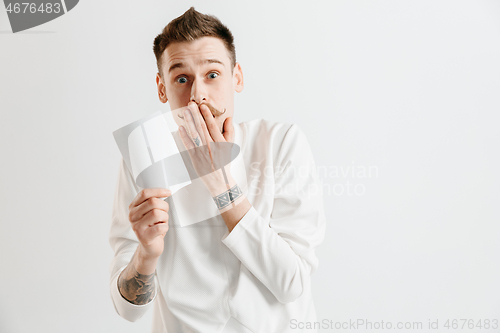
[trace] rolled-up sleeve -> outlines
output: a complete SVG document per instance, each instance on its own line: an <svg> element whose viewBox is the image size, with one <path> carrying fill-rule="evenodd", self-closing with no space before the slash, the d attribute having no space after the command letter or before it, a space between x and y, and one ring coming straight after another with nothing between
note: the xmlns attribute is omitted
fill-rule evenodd
<svg viewBox="0 0 500 333"><path fill-rule="evenodd" d="M297 125L292 125L286 134L280 147L274 166L274 196L271 217L263 218L253 206L232 230L223 236L222 241L248 269L257 278L266 286L281 303L292 302L302 294L306 284L310 284L310 275L318 268L318 260L315 254L315 248L323 242L325 231L325 222L324 207L320 184L311 150L305 136Z"/></svg>
<svg viewBox="0 0 500 333"><path fill-rule="evenodd" d="M155 295L152 301L144 305L136 305L129 302L120 294L117 283L120 273L124 270L131 260L139 244L137 238L130 225L128 218L128 209L129 205L138 192L137 187L122 158L120 165L114 198L112 214L112 222L109 237L109 243L114 252L114 256L110 265L110 288L111 296L115 309L119 315L127 320L134 322L143 316L152 306L157 293L158 285L158 281L155 273Z"/></svg>

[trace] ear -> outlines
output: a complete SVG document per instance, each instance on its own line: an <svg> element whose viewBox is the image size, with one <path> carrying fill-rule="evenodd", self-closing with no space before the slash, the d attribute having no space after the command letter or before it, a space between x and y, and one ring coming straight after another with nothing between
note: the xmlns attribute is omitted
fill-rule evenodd
<svg viewBox="0 0 500 333"><path fill-rule="evenodd" d="M235 91L239 93L240 92L242 91L244 86L243 75L242 71L241 66L237 61L233 70L233 83Z"/></svg>
<svg viewBox="0 0 500 333"><path fill-rule="evenodd" d="M162 79L159 73L157 73L156 76L156 81L158 93L159 100L163 103L166 103L168 99L166 93L166 88Z"/></svg>

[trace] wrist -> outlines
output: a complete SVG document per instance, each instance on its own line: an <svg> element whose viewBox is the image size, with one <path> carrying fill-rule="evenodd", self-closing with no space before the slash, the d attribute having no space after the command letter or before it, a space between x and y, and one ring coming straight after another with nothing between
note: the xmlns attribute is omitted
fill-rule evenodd
<svg viewBox="0 0 500 333"><path fill-rule="evenodd" d="M208 178L202 179L206 186L212 197L215 197L222 194L226 192L230 189L237 185L234 179L228 169L225 169L225 176L220 168L216 173L218 173L217 177Z"/></svg>
<svg viewBox="0 0 500 333"><path fill-rule="evenodd" d="M139 244L133 262L135 268L138 273L145 274L151 274L155 272L159 256L149 255L144 249L141 244Z"/></svg>
<svg viewBox="0 0 500 333"><path fill-rule="evenodd" d="M239 186L235 182L235 184L224 191L220 192L219 194L212 197L220 213L225 212L235 207L239 204L245 200L245 196Z"/></svg>

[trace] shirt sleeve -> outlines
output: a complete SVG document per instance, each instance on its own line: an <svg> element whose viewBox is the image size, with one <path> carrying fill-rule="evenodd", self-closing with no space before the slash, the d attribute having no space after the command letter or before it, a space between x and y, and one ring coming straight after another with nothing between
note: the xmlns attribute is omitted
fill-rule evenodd
<svg viewBox="0 0 500 333"><path fill-rule="evenodd" d="M117 183L116 186L112 214L112 222L109 237L109 243L114 252L114 256L110 266L110 286L111 296L115 309L119 315L128 320L133 322L139 319L148 311L157 295L158 283L157 277L155 273L155 295L152 301L144 305L135 305L126 300L119 292L117 281L121 272L130 262L136 250L139 243L136 236L131 227L128 217L130 203L139 192L131 175L122 159L120 165Z"/></svg>
<svg viewBox="0 0 500 333"><path fill-rule="evenodd" d="M318 268L318 260L315 254L315 248L321 244L324 238L325 230L325 222L324 207L321 189L312 154L306 138L297 125L292 125L285 135L274 166L275 177L274 205L269 220L264 219L253 206L232 230L223 236L222 241L248 269L258 279L273 293L277 300L283 303L292 302L301 295L306 285L310 283L310 275Z"/></svg>

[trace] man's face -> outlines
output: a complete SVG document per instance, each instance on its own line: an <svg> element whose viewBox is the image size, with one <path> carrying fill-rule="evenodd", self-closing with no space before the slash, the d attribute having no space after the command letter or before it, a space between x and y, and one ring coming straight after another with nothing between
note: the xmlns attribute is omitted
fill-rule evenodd
<svg viewBox="0 0 500 333"><path fill-rule="evenodd" d="M208 103L217 110L224 113L220 115L215 111L215 120L222 134L225 119L234 115L234 91L239 92L243 89L243 78L240 65L238 63L232 68L228 52L224 44L219 38L211 37L203 37L191 42L178 42L170 44L165 50L162 56L162 77L158 75L156 79L160 101L164 103L168 101L172 110L183 108L192 100L199 105L203 103ZM173 116L178 125L184 125L181 112L174 112Z"/></svg>

